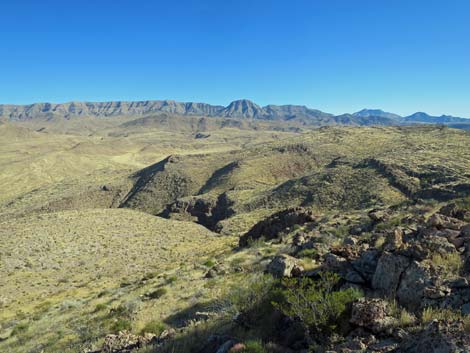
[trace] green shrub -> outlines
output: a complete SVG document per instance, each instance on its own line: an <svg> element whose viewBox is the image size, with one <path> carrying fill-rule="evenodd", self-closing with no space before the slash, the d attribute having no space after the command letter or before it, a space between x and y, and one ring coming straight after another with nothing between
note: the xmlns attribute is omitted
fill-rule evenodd
<svg viewBox="0 0 470 353"><path fill-rule="evenodd" d="M144 280L148 280L153 279L158 276L158 273L156 272L149 272L144 275L142 279Z"/></svg>
<svg viewBox="0 0 470 353"><path fill-rule="evenodd" d="M11 333L11 336L15 336L26 332L29 328L29 324L27 323L19 323L21 324L17 324L13 329Z"/></svg>
<svg viewBox="0 0 470 353"><path fill-rule="evenodd" d="M453 276L458 275L462 267L463 263L459 253L447 253L443 255L439 254L434 254L431 259L431 262L435 265L442 267L446 273L445 274L449 276Z"/></svg>
<svg viewBox="0 0 470 353"><path fill-rule="evenodd" d="M319 280L315 281L309 278L293 279L284 279L282 283L284 287L282 291L283 297L283 301L274 303L275 306L286 315L290 317L299 319L309 336L313 331L316 333L329 333L336 330L340 319L346 311L349 304L353 301L362 296L362 294L359 290L350 288L345 290L335 290L339 280L339 275L325 271L321 276Z"/></svg>
<svg viewBox="0 0 470 353"><path fill-rule="evenodd" d="M148 322L141 331L142 336L146 333L151 333L160 336L163 331L167 328L165 324L161 322L156 320L151 320L153 321Z"/></svg>
<svg viewBox="0 0 470 353"><path fill-rule="evenodd" d="M130 331L132 327L131 323L129 320L125 319L118 319L112 324L111 329L114 332L112 333L117 333L121 331Z"/></svg>
<svg viewBox="0 0 470 353"><path fill-rule="evenodd" d="M214 266L215 266L216 262L214 260L210 259L206 261L202 264L205 266L210 268Z"/></svg>
<svg viewBox="0 0 470 353"><path fill-rule="evenodd" d="M235 314L246 312L258 307L268 297L272 294L275 283L275 281L271 275L257 275L249 280L246 286L240 286L232 289L230 293L228 294L227 299L229 303L229 310L232 310L234 315Z"/></svg>
<svg viewBox="0 0 470 353"><path fill-rule="evenodd" d="M95 307L94 313L95 312L97 312L105 310L107 307L107 305L103 303L99 303L101 304L97 304Z"/></svg>
<svg viewBox="0 0 470 353"><path fill-rule="evenodd" d="M264 347L264 346L260 340L250 340L245 343L245 348L239 352L246 353L266 353L267 351Z"/></svg>
<svg viewBox="0 0 470 353"><path fill-rule="evenodd" d="M169 276L171 277L167 277L166 280L167 284L169 284L173 283L177 281L177 277L175 276Z"/></svg>
<svg viewBox="0 0 470 353"><path fill-rule="evenodd" d="M299 258L307 257L308 258L315 258L319 255L317 249L304 249L299 252L298 252L296 256Z"/></svg>

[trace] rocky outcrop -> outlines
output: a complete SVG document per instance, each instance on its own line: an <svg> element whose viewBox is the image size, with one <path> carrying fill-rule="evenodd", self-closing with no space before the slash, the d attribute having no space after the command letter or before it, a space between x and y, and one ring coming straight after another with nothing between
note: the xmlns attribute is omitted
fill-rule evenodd
<svg viewBox="0 0 470 353"><path fill-rule="evenodd" d="M452 322L440 321L437 320L432 322L423 330L406 338L400 345L399 353L420 353L424 352L429 353L458 353L470 352L470 334L466 332L463 323L459 321Z"/></svg>
<svg viewBox="0 0 470 353"><path fill-rule="evenodd" d="M277 238L284 232L288 231L295 225L302 225L306 223L315 222L316 218L312 211L301 207L284 210L274 214L266 219L258 223L254 226L245 234L239 239L239 245L242 247L248 246L250 243L259 239L270 240Z"/></svg>
<svg viewBox="0 0 470 353"><path fill-rule="evenodd" d="M162 332L159 336L152 334L146 334L143 336L134 335L127 331L122 331L117 334L111 334L106 336L103 344L100 350L94 351L86 351L83 353L130 353L135 352L141 348L148 346L162 344L162 343L175 335L175 331L170 329Z"/></svg>

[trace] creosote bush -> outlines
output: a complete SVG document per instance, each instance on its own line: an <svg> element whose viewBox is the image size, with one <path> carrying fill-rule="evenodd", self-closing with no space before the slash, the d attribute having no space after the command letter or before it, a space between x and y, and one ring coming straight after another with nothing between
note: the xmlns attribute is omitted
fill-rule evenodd
<svg viewBox="0 0 470 353"><path fill-rule="evenodd" d="M337 329L340 317L345 313L349 304L363 295L359 290L351 288L344 290L336 290L339 279L339 275L328 272L323 272L318 280L313 280L309 278L294 279L284 279L282 283L284 287L282 291L283 297L282 301L274 303L275 307L291 318L300 320L309 335L313 333L329 333Z"/></svg>

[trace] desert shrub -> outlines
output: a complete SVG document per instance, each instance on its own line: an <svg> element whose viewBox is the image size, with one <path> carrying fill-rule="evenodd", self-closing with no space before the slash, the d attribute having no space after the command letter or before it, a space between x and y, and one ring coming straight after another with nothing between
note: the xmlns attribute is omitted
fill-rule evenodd
<svg viewBox="0 0 470 353"><path fill-rule="evenodd" d="M150 333L160 336L162 332L166 329L166 325L160 321L155 320L151 320L153 321L148 322L141 331L142 336L143 335L146 333Z"/></svg>
<svg viewBox="0 0 470 353"><path fill-rule="evenodd" d="M112 324L111 329L113 333L117 333L121 331L130 331L132 327L130 320L119 318Z"/></svg>
<svg viewBox="0 0 470 353"><path fill-rule="evenodd" d="M434 320L438 320L453 321L458 320L463 322L465 332L470 334L470 315L464 315L457 311L454 311L450 309L444 309L428 307L423 310L421 318L423 324L426 324Z"/></svg>
<svg viewBox="0 0 470 353"><path fill-rule="evenodd" d="M245 348L240 351L240 352L245 353L266 353L267 351L264 347L264 346L260 340L251 340L246 342L245 343Z"/></svg>
<svg viewBox="0 0 470 353"><path fill-rule="evenodd" d="M202 264L207 267L211 267L215 266L216 262L212 259L210 259L206 261Z"/></svg>
<svg viewBox="0 0 470 353"><path fill-rule="evenodd" d="M256 308L266 300L266 298L270 297L273 292L275 281L273 277L269 275L254 275L248 282L246 286L240 286L233 288L227 296L228 305L229 309L233 314L237 314L249 311L254 308Z"/></svg>
<svg viewBox="0 0 470 353"><path fill-rule="evenodd" d="M318 250L316 249L304 249L300 251L299 251L296 256L300 258L304 258L305 257L310 258L314 258L318 257Z"/></svg>
<svg viewBox="0 0 470 353"><path fill-rule="evenodd" d="M12 336L16 336L20 334L25 333L29 328L29 324L27 323L18 323L13 329L10 335Z"/></svg>
<svg viewBox="0 0 470 353"><path fill-rule="evenodd" d="M384 222L380 223L375 226L375 229L378 231L382 231L396 228L397 227L402 225L402 221L401 217L394 217Z"/></svg>
<svg viewBox="0 0 470 353"><path fill-rule="evenodd" d="M392 300L394 301L389 302L390 311L391 315L397 319L398 321L398 326L402 328L407 327L412 325L416 322L416 318L413 314L408 312L405 308L400 307L396 300Z"/></svg>
<svg viewBox="0 0 470 353"><path fill-rule="evenodd" d="M107 307L107 305L103 303L100 303L96 305L95 308L94 312L97 312L105 310Z"/></svg>
<svg viewBox="0 0 470 353"><path fill-rule="evenodd" d="M447 275L458 275L462 267L462 260L459 253L447 253L443 255L439 254L434 254L431 258L431 262L435 265L442 267Z"/></svg>
<svg viewBox="0 0 470 353"><path fill-rule="evenodd" d="M177 277L175 276L169 276L171 277L167 277L166 280L167 284L169 284L173 283L177 281Z"/></svg>
<svg viewBox="0 0 470 353"><path fill-rule="evenodd" d="M337 238L343 239L347 237L349 234L349 227L344 225L340 225L332 230L332 234Z"/></svg>
<svg viewBox="0 0 470 353"><path fill-rule="evenodd" d="M150 273L146 273L143 277L142 280L148 280L153 279L158 276L158 273L156 272L148 272Z"/></svg>
<svg viewBox="0 0 470 353"><path fill-rule="evenodd" d="M284 279L282 283L284 287L282 291L283 297L283 301L275 303L275 307L282 311L287 316L300 320L309 336L312 332L328 334L336 330L340 319L346 312L348 304L363 295L359 290L351 288L344 290L335 290L340 278L336 273L324 272L317 281L309 278L294 279Z"/></svg>
<svg viewBox="0 0 470 353"><path fill-rule="evenodd" d="M146 294L147 297L151 299L158 299L167 294L168 290L165 288L159 288L151 292Z"/></svg>
<svg viewBox="0 0 470 353"><path fill-rule="evenodd" d="M374 247L377 249L381 249L385 243L386 239L384 236L380 236L378 237L377 237L374 243Z"/></svg>
<svg viewBox="0 0 470 353"><path fill-rule="evenodd" d="M470 211L470 197L466 197L461 199L456 200L456 202L457 206L463 209L468 210Z"/></svg>

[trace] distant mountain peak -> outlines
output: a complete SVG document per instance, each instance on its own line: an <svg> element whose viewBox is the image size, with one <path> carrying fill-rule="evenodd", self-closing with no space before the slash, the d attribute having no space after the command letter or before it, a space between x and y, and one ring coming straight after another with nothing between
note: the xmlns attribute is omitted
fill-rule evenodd
<svg viewBox="0 0 470 353"><path fill-rule="evenodd" d="M363 109L360 111L352 114L353 116L360 117L380 117L392 119L400 119L401 117L400 115L388 112L386 112L380 109Z"/></svg>

